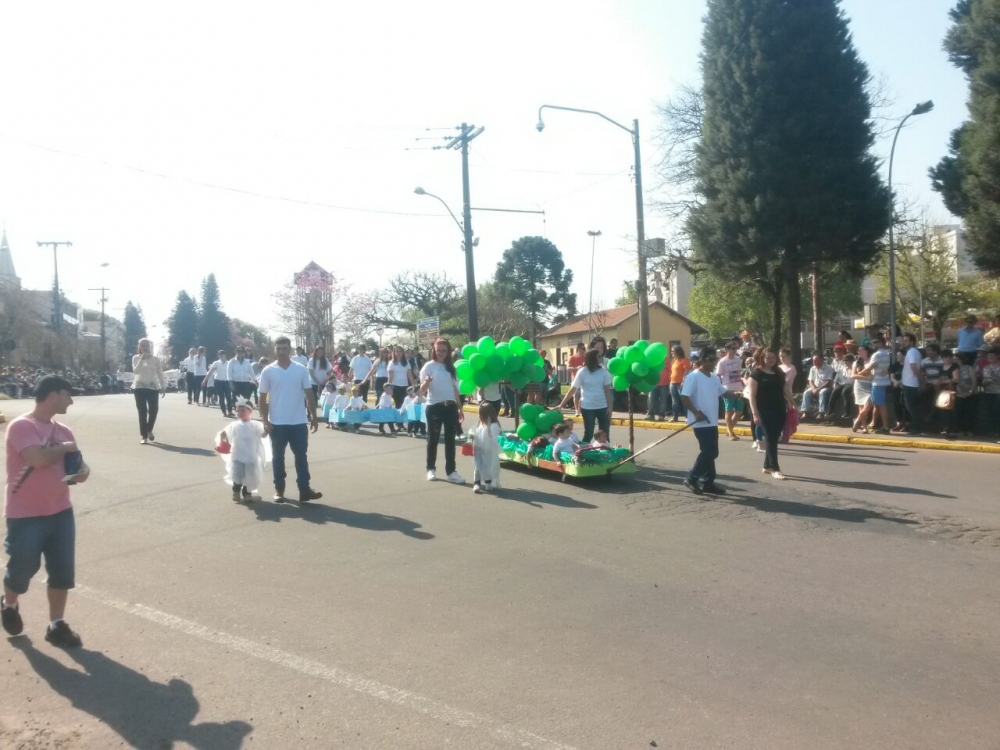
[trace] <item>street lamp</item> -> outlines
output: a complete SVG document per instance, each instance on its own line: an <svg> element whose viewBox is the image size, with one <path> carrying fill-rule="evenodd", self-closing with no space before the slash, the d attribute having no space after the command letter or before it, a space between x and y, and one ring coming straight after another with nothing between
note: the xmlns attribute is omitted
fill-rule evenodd
<svg viewBox="0 0 1000 750"><path fill-rule="evenodd" d="M637 286L639 321L639 338L649 341L649 316L644 229L644 222L639 125L638 119L634 119L632 128L627 127L598 111L546 104L539 107L537 129L540 133L544 130L545 124L542 118L542 109L551 109L595 115L618 127L631 135L634 149L634 157L637 241L639 268L639 276Z"/></svg>
<svg viewBox="0 0 1000 750"><path fill-rule="evenodd" d="M897 321L896 298L895 260L894 235L894 201L892 193L892 178L894 155L897 139L902 128L910 117L924 114L931 111L934 106L933 101L929 100L915 106L913 110L902 119L897 127L891 148L888 175L888 187L890 200L889 209L889 267L890 321L890 344L895 346ZM921 340L923 336L923 323L921 319Z"/></svg>
<svg viewBox="0 0 1000 750"><path fill-rule="evenodd" d="M593 310L593 292L594 270L594 262L596 247L596 238L602 235L601 230L588 230L587 233L592 239L592 250L589 299L588 306L588 313L592 318Z"/></svg>

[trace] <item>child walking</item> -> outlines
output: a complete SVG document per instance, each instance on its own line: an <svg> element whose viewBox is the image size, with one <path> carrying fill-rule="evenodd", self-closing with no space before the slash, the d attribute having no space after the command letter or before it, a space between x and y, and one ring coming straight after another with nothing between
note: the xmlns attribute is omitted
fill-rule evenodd
<svg viewBox="0 0 1000 750"><path fill-rule="evenodd" d="M406 391L406 395L403 402L401 410L401 414L405 414L409 406L424 403L424 399L419 395L418 390L415 386L409 386ZM426 436L426 424L421 420L410 420L406 422L406 431L409 436L414 437L418 435L422 436Z"/></svg>
<svg viewBox="0 0 1000 750"><path fill-rule="evenodd" d="M396 409L392 398L393 392L393 385L387 382L383 387L383 391L378 400L376 408L381 409ZM385 427L386 423L379 423L379 434L386 434ZM395 423L389 423L390 432L394 434L398 431Z"/></svg>
<svg viewBox="0 0 1000 750"><path fill-rule="evenodd" d="M327 428L345 430L345 423L339 419L339 412L348 409L350 404L351 399L347 396L346 385L340 384L337 390L337 395L333 398L331 407L330 416L334 421L328 420Z"/></svg>
<svg viewBox="0 0 1000 750"><path fill-rule="evenodd" d="M472 436L474 459L473 492L477 494L500 487L499 477L500 471L500 451L498 441L501 431L496 411L490 403L484 402L479 405L479 422Z"/></svg>
<svg viewBox="0 0 1000 750"><path fill-rule="evenodd" d="M251 500L262 484L265 466L269 456L269 445L262 422L251 420L253 409L251 403L241 396L236 399L235 406L237 419L217 435L217 444L227 469L225 479L226 483L231 485L233 503Z"/></svg>

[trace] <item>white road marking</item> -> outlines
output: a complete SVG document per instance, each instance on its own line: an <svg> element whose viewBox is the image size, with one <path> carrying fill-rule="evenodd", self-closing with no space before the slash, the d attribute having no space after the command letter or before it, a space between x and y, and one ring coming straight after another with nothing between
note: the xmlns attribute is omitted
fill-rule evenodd
<svg viewBox="0 0 1000 750"><path fill-rule="evenodd" d="M218 630L139 604L129 603L88 587L78 586L74 592L88 599L199 639L220 645L270 663L347 688L356 692L427 715L441 722L462 727L481 730L514 746L531 750L577 750L572 747L505 723L439 702L403 689L397 688L366 678L263 644L258 643Z"/></svg>

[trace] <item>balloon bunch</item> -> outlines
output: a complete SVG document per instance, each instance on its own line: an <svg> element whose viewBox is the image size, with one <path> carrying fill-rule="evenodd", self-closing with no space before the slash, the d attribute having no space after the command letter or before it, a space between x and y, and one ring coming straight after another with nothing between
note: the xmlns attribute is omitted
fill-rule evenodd
<svg viewBox="0 0 1000 750"><path fill-rule="evenodd" d="M662 342L648 343L642 339L631 345L618 349L615 357L608 362L607 368L613 377L613 388L618 391L627 391L631 386L642 392L649 392L657 385L667 357L667 348Z"/></svg>
<svg viewBox="0 0 1000 750"><path fill-rule="evenodd" d="M501 380L509 380L516 390L522 389L530 382L542 382L545 378L542 356L526 340L519 336L515 336L508 342L496 343L492 337L484 336L478 342L467 344L462 350L462 358L454 362L461 395L472 395L476 389Z"/></svg>
<svg viewBox="0 0 1000 750"><path fill-rule="evenodd" d="M520 406L519 415L522 421L516 432L520 440L529 441L538 436L548 434L554 426L565 419L564 415L558 410L546 410L538 404L525 403Z"/></svg>

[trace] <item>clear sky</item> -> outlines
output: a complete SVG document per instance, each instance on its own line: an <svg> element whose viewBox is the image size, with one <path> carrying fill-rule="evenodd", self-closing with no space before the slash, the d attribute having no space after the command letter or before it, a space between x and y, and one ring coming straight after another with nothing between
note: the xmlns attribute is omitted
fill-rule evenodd
<svg viewBox="0 0 1000 750"><path fill-rule="evenodd" d="M656 182L655 105L682 83L697 84L703 0L560 0L457 4L430 0L420 3L33 2L0 4L0 209L19 274L29 288L51 287L52 253L36 249L35 240L73 240L74 247L60 252L60 276L68 297L95 308L99 298L88 287L110 286L109 311L118 315L128 298L144 306L149 324L163 323L180 288L197 295L203 276L216 273L227 313L267 326L274 320L271 293L312 259L360 291L378 289L394 274L416 269L444 272L464 282L461 233L435 200L412 193L418 184L461 211L460 154L430 149L463 121L486 127L471 149L472 205L546 211L545 216L474 212L477 280L488 279L509 242L525 234L544 234L561 249L574 274L581 310L587 307L591 245L586 230L600 230L594 298L610 306L633 271L625 248L633 247L635 216L629 135L595 117L548 111L545 133L535 131L538 106L547 103L598 110L625 124L640 119L647 201ZM895 100L890 114L903 115L918 101L934 99L935 112L910 121L897 146L895 185L939 221L950 221L925 172L946 152L948 135L965 117L966 82L941 51L950 0L843 0L858 48L874 74L884 76ZM670 234L666 221L647 208L647 237ZM887 157L889 138L878 147Z"/></svg>

